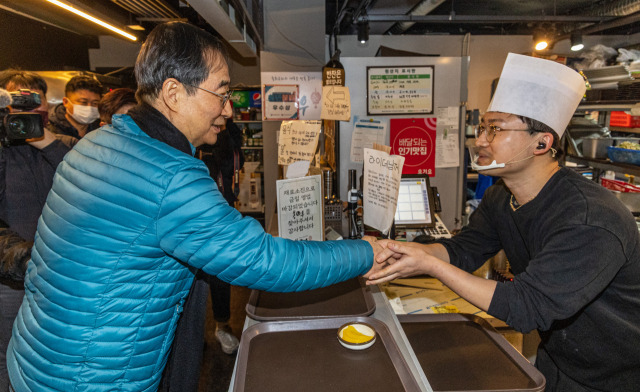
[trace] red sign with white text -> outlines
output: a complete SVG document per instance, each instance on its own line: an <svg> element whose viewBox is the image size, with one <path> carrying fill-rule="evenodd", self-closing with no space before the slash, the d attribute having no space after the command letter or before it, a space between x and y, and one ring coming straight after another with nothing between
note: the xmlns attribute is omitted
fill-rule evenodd
<svg viewBox="0 0 640 392"><path fill-rule="evenodd" d="M391 153L405 157L403 169L403 174L427 174L431 177L435 176L436 121L438 119L434 118L412 118L390 119L390 133Z"/></svg>

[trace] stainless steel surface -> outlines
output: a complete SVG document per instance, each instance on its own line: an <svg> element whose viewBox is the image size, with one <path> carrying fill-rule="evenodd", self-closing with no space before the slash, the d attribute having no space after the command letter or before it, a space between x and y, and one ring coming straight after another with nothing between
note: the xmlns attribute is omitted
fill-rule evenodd
<svg viewBox="0 0 640 392"><path fill-rule="evenodd" d="M389 329L399 348L402 355L408 363L410 371L417 381L421 391L426 392L433 392L433 391L421 367L395 314L392 309L384 292L380 291L380 287L371 285L372 293L376 306L376 310L370 317L374 318L383 322ZM251 326L260 323L248 317L247 316L243 330ZM237 364L235 364L229 391L233 391Z"/></svg>
<svg viewBox="0 0 640 392"><path fill-rule="evenodd" d="M582 139L582 154L584 157L601 159L605 159L607 156L607 147L613 145L614 139L612 138L606 138L588 137Z"/></svg>

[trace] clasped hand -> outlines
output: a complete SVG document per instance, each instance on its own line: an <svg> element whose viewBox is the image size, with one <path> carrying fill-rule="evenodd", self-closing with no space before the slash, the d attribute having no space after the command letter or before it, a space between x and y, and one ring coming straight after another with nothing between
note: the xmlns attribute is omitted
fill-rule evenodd
<svg viewBox="0 0 640 392"><path fill-rule="evenodd" d="M429 253L426 246L418 243L408 242L399 242L391 240L377 240L373 237L364 236L363 239L370 243L373 248L374 254L374 262L371 270L364 275L367 279L367 285L379 284L399 278L424 274L430 274L434 266L439 262L443 262Z"/></svg>

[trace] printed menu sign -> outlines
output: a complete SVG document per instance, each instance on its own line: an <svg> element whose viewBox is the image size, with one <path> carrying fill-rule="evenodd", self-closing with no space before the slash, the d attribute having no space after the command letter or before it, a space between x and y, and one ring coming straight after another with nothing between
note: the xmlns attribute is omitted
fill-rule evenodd
<svg viewBox="0 0 640 392"><path fill-rule="evenodd" d="M317 146L319 136L321 129L321 121L305 121L300 120L296 121L286 121L282 122L278 138L278 165L288 165L298 161L310 161L313 159Z"/></svg>
<svg viewBox="0 0 640 392"><path fill-rule="evenodd" d="M323 241L323 223L321 177L320 175L311 176L292 179L280 180L276 181L279 237L295 240L306 240Z"/></svg>
<svg viewBox="0 0 640 392"><path fill-rule="evenodd" d="M434 66L414 67L410 66L402 67L367 67L367 115L392 114L428 114L433 113L433 86Z"/></svg>

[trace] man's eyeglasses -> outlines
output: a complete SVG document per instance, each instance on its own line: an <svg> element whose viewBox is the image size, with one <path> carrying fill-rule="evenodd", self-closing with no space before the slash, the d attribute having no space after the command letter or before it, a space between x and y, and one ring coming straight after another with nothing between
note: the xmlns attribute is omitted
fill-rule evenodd
<svg viewBox="0 0 640 392"><path fill-rule="evenodd" d="M197 86L189 85L190 86L207 92L212 94L216 96L222 100L222 107L224 108L226 104L230 99L231 95L233 94L233 90L229 90L226 94L221 94L202 88Z"/></svg>
<svg viewBox="0 0 640 392"><path fill-rule="evenodd" d="M529 129L503 129L497 126L493 125L486 126L484 125L479 125L475 127L475 136L477 140L482 134L485 134L486 139L488 143L491 143L494 139L497 132L514 131L529 131Z"/></svg>

